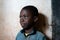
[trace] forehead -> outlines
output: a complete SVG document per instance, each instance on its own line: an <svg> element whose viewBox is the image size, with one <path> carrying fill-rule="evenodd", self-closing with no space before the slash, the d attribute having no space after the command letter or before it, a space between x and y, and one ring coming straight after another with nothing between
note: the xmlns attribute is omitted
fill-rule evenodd
<svg viewBox="0 0 60 40"><path fill-rule="evenodd" d="M20 14L24 14L29 15L27 14L31 15L32 15L32 14L31 10L23 9L22 9L20 13Z"/></svg>

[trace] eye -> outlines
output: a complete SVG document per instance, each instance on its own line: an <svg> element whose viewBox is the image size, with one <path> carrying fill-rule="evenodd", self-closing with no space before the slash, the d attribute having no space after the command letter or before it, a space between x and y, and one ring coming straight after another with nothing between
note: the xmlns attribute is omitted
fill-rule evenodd
<svg viewBox="0 0 60 40"><path fill-rule="evenodd" d="M22 16L19 17L20 19L24 17Z"/></svg>
<svg viewBox="0 0 60 40"><path fill-rule="evenodd" d="M30 17L28 16L20 16L20 20L22 18L26 19Z"/></svg>
<svg viewBox="0 0 60 40"><path fill-rule="evenodd" d="M23 16L18 16L21 18Z"/></svg>
<svg viewBox="0 0 60 40"><path fill-rule="evenodd" d="M23 17L27 19L28 17L29 16L25 16Z"/></svg>

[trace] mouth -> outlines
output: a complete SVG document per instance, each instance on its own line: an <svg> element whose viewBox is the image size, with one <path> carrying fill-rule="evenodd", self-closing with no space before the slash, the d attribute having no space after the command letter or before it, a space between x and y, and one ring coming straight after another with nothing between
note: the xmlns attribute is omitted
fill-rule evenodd
<svg viewBox="0 0 60 40"><path fill-rule="evenodd" d="M26 23L21 23L21 26L24 28L26 28L28 24Z"/></svg>
<svg viewBox="0 0 60 40"><path fill-rule="evenodd" d="M26 23L21 23L21 26L24 26L25 24Z"/></svg>
<svg viewBox="0 0 60 40"><path fill-rule="evenodd" d="M26 26L28 24L24 23L21 23L21 26Z"/></svg>
<svg viewBox="0 0 60 40"><path fill-rule="evenodd" d="M23 29L27 28L27 25L24 23L22 24L21 25Z"/></svg>

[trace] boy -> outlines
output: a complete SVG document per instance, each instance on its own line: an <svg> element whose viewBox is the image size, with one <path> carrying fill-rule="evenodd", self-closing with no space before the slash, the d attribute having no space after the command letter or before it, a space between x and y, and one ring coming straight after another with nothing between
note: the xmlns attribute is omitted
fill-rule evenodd
<svg viewBox="0 0 60 40"><path fill-rule="evenodd" d="M29 5L31 6L26 6L23 8L22 9L20 13L20 23L23 29L19 32L16 38L16 40L46 40L45 36L40 32L34 29L34 26L36 22L38 19L38 11L36 7Z"/></svg>

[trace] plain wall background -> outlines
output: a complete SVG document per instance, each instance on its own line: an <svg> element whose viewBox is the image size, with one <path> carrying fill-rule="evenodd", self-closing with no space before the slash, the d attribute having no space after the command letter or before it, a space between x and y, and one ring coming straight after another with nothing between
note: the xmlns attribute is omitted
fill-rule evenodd
<svg viewBox="0 0 60 40"><path fill-rule="evenodd" d="M51 5L51 0L0 0L0 40L15 40L15 38L18 32L22 29L19 23L19 17L20 11L22 8L23 7L27 5L33 5L37 7L39 12L40 12L47 16L48 18L48 23L51 25L51 18L52 14ZM47 30L46 33L48 36L49 37L51 38L52 33L51 32L52 28L51 30L51 27L50 25L48 29L47 28L48 32Z"/></svg>

